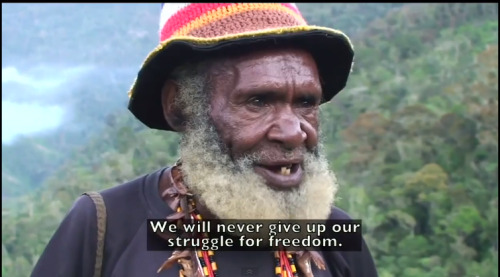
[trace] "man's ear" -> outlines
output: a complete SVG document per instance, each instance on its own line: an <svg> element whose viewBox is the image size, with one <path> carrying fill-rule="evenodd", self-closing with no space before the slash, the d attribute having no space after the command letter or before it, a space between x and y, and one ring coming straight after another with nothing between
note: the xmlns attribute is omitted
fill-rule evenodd
<svg viewBox="0 0 500 277"><path fill-rule="evenodd" d="M162 103L164 118L174 131L183 132L185 128L184 124L186 119L181 110L177 105L176 99L179 95L179 91L178 84L169 78L165 83L162 89Z"/></svg>

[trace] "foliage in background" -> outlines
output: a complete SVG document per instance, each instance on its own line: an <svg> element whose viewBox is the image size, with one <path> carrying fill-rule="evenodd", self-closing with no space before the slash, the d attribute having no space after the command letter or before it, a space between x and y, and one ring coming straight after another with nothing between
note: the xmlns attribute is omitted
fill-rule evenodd
<svg viewBox="0 0 500 277"><path fill-rule="evenodd" d="M384 4L299 4L309 22L345 30L352 37L356 52L356 63L347 88L331 102L322 106L322 133L325 150L342 185L338 205L354 217L363 219L365 235L376 262L381 277L404 276L412 277L429 276L498 276L498 4ZM47 177L42 188L13 200L11 208L2 208L2 273L8 276L27 276L60 221L74 201L82 192L113 186L174 162L178 156L178 135L146 129L124 110L103 116L107 128L70 152L58 170Z"/></svg>

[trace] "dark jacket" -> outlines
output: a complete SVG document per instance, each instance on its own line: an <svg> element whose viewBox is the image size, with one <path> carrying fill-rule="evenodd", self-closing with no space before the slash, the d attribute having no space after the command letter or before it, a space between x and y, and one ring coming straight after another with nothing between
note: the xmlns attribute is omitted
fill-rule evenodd
<svg viewBox="0 0 500 277"><path fill-rule="evenodd" d="M163 202L158 193L158 183L164 168L129 182L100 192L105 200L107 215L106 231L102 277L110 277L179 276L178 268L174 267L159 274L155 272L165 260L170 257L171 253L162 251L147 251L146 247L147 237L147 219L160 219L174 212ZM96 207L88 196L81 196L75 203L58 228L41 256L32 273L31 277L93 277L96 253L97 231ZM252 252L218 251L215 257L218 267L218 277L233 277L244 276L248 277L267 276L274 276L274 263L272 253ZM377 275L373 259L366 245L363 240L363 250L358 252L322 252L328 267L326 271L315 270L315 277L325 276L346 277L376 277ZM349 219L349 215L337 208L333 209L331 219Z"/></svg>

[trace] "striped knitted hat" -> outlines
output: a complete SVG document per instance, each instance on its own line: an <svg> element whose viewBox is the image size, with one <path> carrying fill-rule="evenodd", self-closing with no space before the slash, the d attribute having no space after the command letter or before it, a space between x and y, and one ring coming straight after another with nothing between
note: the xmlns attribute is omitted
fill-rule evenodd
<svg viewBox="0 0 500 277"><path fill-rule="evenodd" d="M171 71L176 67L192 59L202 59L221 52L228 53L233 49L255 49L255 47L271 45L292 45L308 50L316 60L323 84L323 102L328 101L345 87L351 68L354 53L349 38L340 31L328 28L308 25L295 4L289 3L164 3L162 7L160 22L160 44L147 56L129 93L129 110L142 122L150 128L165 130L172 130L164 118L161 101L161 90Z"/></svg>

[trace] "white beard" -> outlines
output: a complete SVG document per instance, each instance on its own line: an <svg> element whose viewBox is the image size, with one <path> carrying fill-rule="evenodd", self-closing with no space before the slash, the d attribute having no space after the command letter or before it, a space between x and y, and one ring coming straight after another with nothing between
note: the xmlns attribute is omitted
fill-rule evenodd
<svg viewBox="0 0 500 277"><path fill-rule="evenodd" d="M215 128L210 123L204 123L189 128L182 139L181 148L182 170L185 183L199 198L204 206L219 219L249 219L260 220L315 219L322 220L327 219L333 206L338 186L335 174L328 169L328 164L325 158L321 155L308 152L305 156L303 181L298 188L281 191L275 190L266 185L263 178L255 173L251 165L251 158L246 158L233 162L227 153L222 150Z"/></svg>

